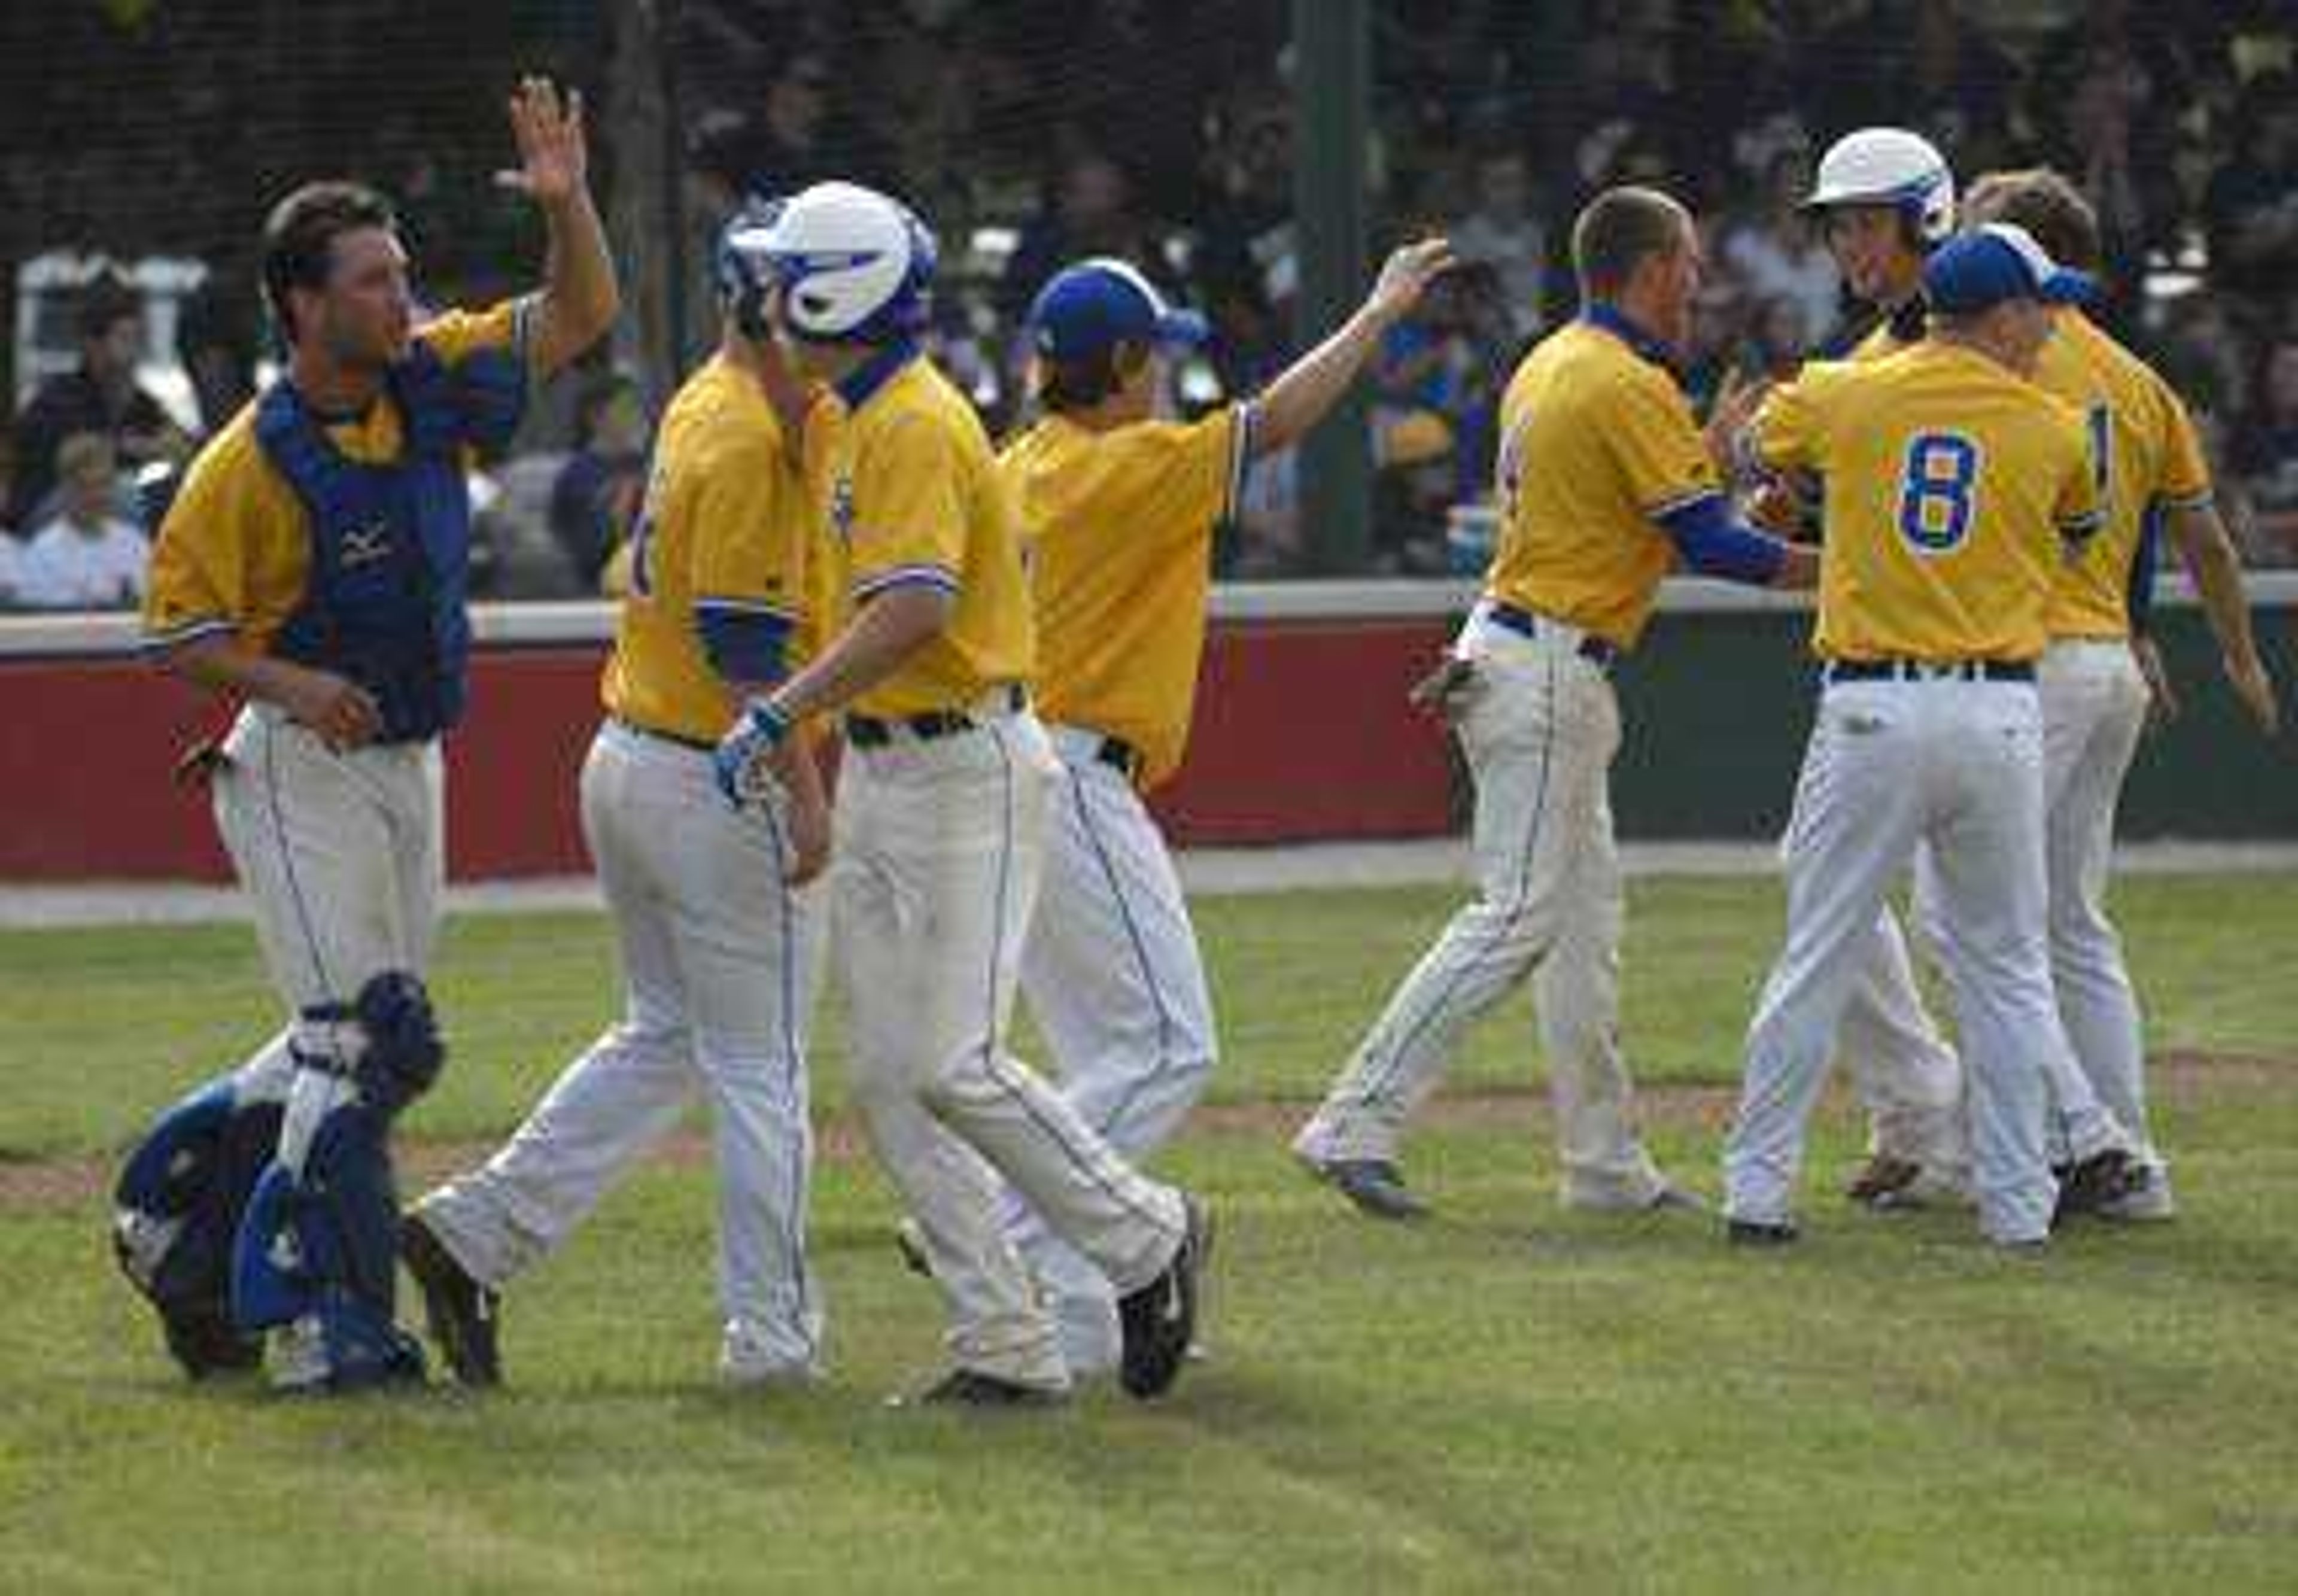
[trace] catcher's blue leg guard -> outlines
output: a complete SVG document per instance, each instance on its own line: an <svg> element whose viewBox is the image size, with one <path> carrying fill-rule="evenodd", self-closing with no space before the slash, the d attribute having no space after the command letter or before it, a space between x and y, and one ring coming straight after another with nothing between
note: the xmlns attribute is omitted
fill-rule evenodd
<svg viewBox="0 0 2298 1596"><path fill-rule="evenodd" d="M427 999L416 978L394 972L374 978L352 1004L308 1011L297 1030L297 1077L280 1137L278 1156L258 1183L236 1238L232 1275L233 1317L244 1329L292 1323L310 1344L298 1345L295 1366L277 1371L283 1385L343 1389L423 1376L420 1345L394 1324L398 1207L388 1144L389 1129L398 1112L432 1085L444 1059Z"/></svg>
<svg viewBox="0 0 2298 1596"><path fill-rule="evenodd" d="M130 1282L159 1312L170 1352L191 1377L255 1367L260 1360L260 1341L233 1323L229 1302L229 1271L234 1239L258 1178L275 1153L284 1108L279 1101L245 1098L236 1074L211 1080L162 1113L131 1153L115 1185L112 1238L115 1256Z"/></svg>

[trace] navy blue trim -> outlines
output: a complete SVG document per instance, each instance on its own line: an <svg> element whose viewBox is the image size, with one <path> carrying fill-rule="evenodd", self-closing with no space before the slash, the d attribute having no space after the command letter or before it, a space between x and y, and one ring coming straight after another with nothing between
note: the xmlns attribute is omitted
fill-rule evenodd
<svg viewBox="0 0 2298 1596"><path fill-rule="evenodd" d="M1655 517L1687 564L1700 574L1752 585L1769 586L1786 561L1785 545L1740 520L1719 492L1680 505Z"/></svg>
<svg viewBox="0 0 2298 1596"><path fill-rule="evenodd" d="M756 806L765 817L773 848L773 889L780 912L781 933L779 968L784 1075L781 1084L784 1101L790 1112L796 1140L791 1161L793 1190L787 1194L784 1237L791 1261L797 1311L797 1325L810 1365L818 1360L820 1347L809 1322L811 1300L808 1285L806 1240L811 1155L808 1107L803 1096L805 1079L801 1042L798 1035L797 947L793 888L788 879L788 861L795 856L771 803Z"/></svg>
<svg viewBox="0 0 2298 1596"><path fill-rule="evenodd" d="M1157 1061L1154 1068L1137 1078L1112 1107L1097 1129L1106 1138L1149 1085L1161 1079L1172 1070L1174 1027L1171 1015L1157 981L1154 967L1123 889L1121 879L1092 818L1087 790L1079 772L1064 761L1081 830L1100 867L1159 1023Z"/></svg>
<svg viewBox="0 0 2298 1596"><path fill-rule="evenodd" d="M988 729L999 755L1003 786L996 910L988 969L987 1027L982 1060L986 1078L1003 1088L1028 1120L1062 1153L1086 1179L1104 1192L1115 1204L1161 1233L1170 1229L1160 1215L1132 1202L1123 1188L1104 1177L1102 1166L1106 1161L1074 1145L1059 1122L1046 1119L1024 1085L1015 1082L1006 1066L997 1020L997 980L1003 956L1006 905L1013 848L1013 765L1003 727L993 723ZM1071 1118L1080 1129L1093 1132L1071 1113Z"/></svg>
<svg viewBox="0 0 2298 1596"><path fill-rule="evenodd" d="M2158 567L2160 535L2164 519L2160 504L2152 506L2141 516L2137 546L2134 550L2126 588L2126 611L2131 633L2137 636L2150 636L2156 572Z"/></svg>
<svg viewBox="0 0 2298 1596"><path fill-rule="evenodd" d="M277 739L285 727L278 722L265 726L264 756L267 801L286 885L320 989L332 1003L338 989L329 975L321 946L294 866L293 855L279 799L279 786L277 767Z"/></svg>
<svg viewBox="0 0 2298 1596"><path fill-rule="evenodd" d="M1591 300L1583 304L1578 319L1620 340L1640 357L1674 373L1675 356L1671 348L1610 302Z"/></svg>
<svg viewBox="0 0 2298 1596"><path fill-rule="evenodd" d="M1504 950L1530 906L1528 889L1544 821L1558 719L1557 656L1551 651L1546 655L1548 713L1543 724L1539 785L1523 846L1517 856L1515 902L1491 944L1493 951ZM1481 956L1458 958L1444 987L1391 1047L1385 1070L1367 1080L1354 1096L1357 1104L1368 1106L1386 1094L1410 1046L1451 1004L1453 996L1471 971L1483 962ZM1546 947L1508 978L1507 990L1520 983L1549 952ZM1450 924L1439 939L1451 936Z"/></svg>
<svg viewBox="0 0 2298 1596"><path fill-rule="evenodd" d="M794 628L789 616L759 610L739 610L702 601L694 606L695 623L705 651L717 674L731 682L777 682L784 674L787 645Z"/></svg>
<svg viewBox="0 0 2298 1596"><path fill-rule="evenodd" d="M853 370L832 385L849 411L858 411L897 374L920 354L915 340L904 335L876 351Z"/></svg>

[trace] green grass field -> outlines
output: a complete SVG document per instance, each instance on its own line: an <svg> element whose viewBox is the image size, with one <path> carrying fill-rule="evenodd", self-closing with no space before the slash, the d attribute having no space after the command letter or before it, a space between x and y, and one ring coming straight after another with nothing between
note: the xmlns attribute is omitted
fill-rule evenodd
<svg viewBox="0 0 2298 1596"><path fill-rule="evenodd" d="M2164 1071L2159 1132L2178 1162L2183 1216L2168 1228L2075 1229L2042 1261L2010 1262L1976 1243L1968 1215L1855 1216L1826 1189L1856 1149L1852 1115L1831 1104L1812 1166L1807 1244L1782 1257L1735 1254L1695 1218L1605 1220L1558 1211L1528 1008L1515 1002L1482 1031L1409 1156L1441 1219L1409 1231L1368 1225L1291 1170L1283 1137L1452 901L1432 890L1209 899L1200 912L1230 1054L1216 1101L1166 1164L1213 1198L1224 1221L1208 1360L1153 1410L1099 1391L1063 1412L1009 1418L886 1410L880 1398L935 1369L938 1304L894 1261L887 1189L843 1134L826 1137L814 1236L832 1309L834 1377L818 1393L745 1397L715 1386L708 1169L682 1155L651 1165L508 1302L504 1393L304 1403L181 1384L103 1254L102 1188L114 1150L156 1105L254 1042L271 1020L250 934L241 927L0 934L0 1592L97 1589L1615 1590L2290 1590L2298 1563L2298 880L2136 879L2119 897L2158 1054L2203 1054ZM1648 881L1632 889L1625 1030L1663 1161L1711 1192L1740 1032L1779 928L1771 882ZM432 1175L503 1130L613 1008L612 959L595 916L536 915L456 922L438 975L456 1051L449 1079L403 1127L417 1174ZM816 1061L820 1112L844 1119L834 1023Z"/></svg>

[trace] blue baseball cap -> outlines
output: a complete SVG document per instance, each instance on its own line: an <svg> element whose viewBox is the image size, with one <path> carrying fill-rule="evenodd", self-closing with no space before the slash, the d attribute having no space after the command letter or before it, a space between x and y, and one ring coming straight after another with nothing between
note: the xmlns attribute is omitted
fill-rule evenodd
<svg viewBox="0 0 2298 1596"><path fill-rule="evenodd" d="M1068 266L1049 280L1034 299L1028 318L1035 349L1045 358L1062 362L1092 356L1120 343L1197 347L1207 341L1210 327L1201 313L1170 307L1149 280L1129 263L1112 258L1095 258Z"/></svg>
<svg viewBox="0 0 2298 1596"><path fill-rule="evenodd" d="M2026 229L2010 223L1989 223L1945 242L1926 261L1922 279L1924 295L1934 310L1946 315L1974 315L2012 300L2029 299L2049 304L2074 304L2087 301L2096 290L2094 279L2087 274L2057 265Z"/></svg>

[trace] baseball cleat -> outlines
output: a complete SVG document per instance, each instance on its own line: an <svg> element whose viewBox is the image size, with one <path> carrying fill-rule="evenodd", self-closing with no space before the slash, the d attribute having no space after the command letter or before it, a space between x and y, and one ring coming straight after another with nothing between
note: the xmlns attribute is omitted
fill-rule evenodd
<svg viewBox="0 0 2298 1596"><path fill-rule="evenodd" d="M1726 1220L1725 1234L1727 1242L1733 1246L1754 1248L1781 1247L1796 1243L1800 1238L1798 1228L1793 1221L1766 1222L1733 1218Z"/></svg>
<svg viewBox="0 0 2298 1596"><path fill-rule="evenodd" d="M1386 1160L1348 1159L1327 1162L1303 1155L1302 1162L1314 1177L1335 1188L1362 1212L1373 1218L1394 1221L1411 1221L1429 1217L1431 1208L1409 1189L1397 1165Z"/></svg>
<svg viewBox="0 0 2298 1596"><path fill-rule="evenodd" d="M1211 1251L1212 1235L1210 1213L1197 1199L1184 1194L1185 1228L1181 1240L1167 1267L1145 1285L1119 1299L1121 1339L1119 1378L1124 1391L1137 1399L1147 1400L1164 1394L1178 1378L1194 1340L1201 1297L1203 1272Z"/></svg>
<svg viewBox="0 0 2298 1596"><path fill-rule="evenodd" d="M1916 1205L1914 1192L1923 1173L1921 1164L1889 1154L1876 1153L1845 1187L1845 1196L1853 1203L1880 1211Z"/></svg>
<svg viewBox="0 0 2298 1596"><path fill-rule="evenodd" d="M2059 1191L2051 1222L2054 1229L2076 1214L2103 1212L2145 1187L2148 1173L2124 1148L2108 1147L2084 1159L2054 1170L2059 1180Z"/></svg>
<svg viewBox="0 0 2298 1596"><path fill-rule="evenodd" d="M401 1225L401 1256L424 1294L427 1327L459 1384L470 1387L495 1386L501 1382L498 1335L499 1294L466 1271L417 1212L406 1215Z"/></svg>
<svg viewBox="0 0 2298 1596"><path fill-rule="evenodd" d="M1710 1211L1708 1203L1694 1192L1672 1184L1662 1187L1643 1206L1643 1211L1649 1213L1666 1213L1677 1212L1704 1214Z"/></svg>
<svg viewBox="0 0 2298 1596"><path fill-rule="evenodd" d="M889 1400L888 1406L897 1408L942 1406L991 1410L1043 1409L1065 1404L1070 1395L1065 1388L1025 1384L973 1369L958 1367L919 1392L900 1394Z"/></svg>

